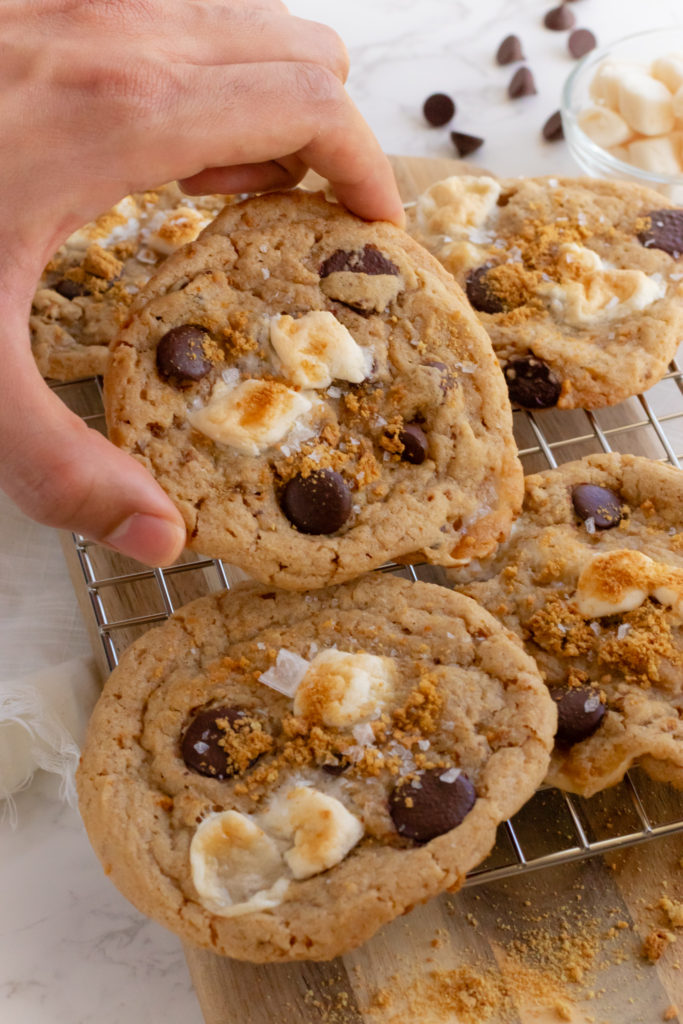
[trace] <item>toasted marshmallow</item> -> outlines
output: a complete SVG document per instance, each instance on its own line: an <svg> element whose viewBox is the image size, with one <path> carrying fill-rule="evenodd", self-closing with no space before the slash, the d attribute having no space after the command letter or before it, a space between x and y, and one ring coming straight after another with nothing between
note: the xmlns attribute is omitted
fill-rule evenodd
<svg viewBox="0 0 683 1024"><path fill-rule="evenodd" d="M214 386L209 402L205 407L191 411L187 416L192 426L217 442L231 447L244 455L257 455L284 438L302 416L312 408L312 402L304 395L287 387L280 382L249 379L232 388L219 379Z"/></svg>
<svg viewBox="0 0 683 1024"><path fill-rule="evenodd" d="M438 182L425 191L417 200L416 209L417 220L422 239L431 251L439 250L442 255L447 252L453 243L460 244L464 241L470 241L477 245L478 231L483 228L496 209L497 201L501 193L501 184L487 176L461 176L455 175Z"/></svg>
<svg viewBox="0 0 683 1024"><path fill-rule="evenodd" d="M343 380L355 383L361 382L368 376L371 360L371 355L358 345L348 330L330 311L314 310L294 320L289 314L273 317L270 322L270 341L282 363L285 374L295 384L302 387L319 389L328 387L334 380Z"/></svg>
<svg viewBox="0 0 683 1024"><path fill-rule="evenodd" d="M594 142L598 145L606 148L619 145L631 138L632 132L629 126L621 116L609 107L603 106L593 106L585 109L579 114L578 123L583 132Z"/></svg>
<svg viewBox="0 0 683 1024"><path fill-rule="evenodd" d="M170 211L160 210L152 216L147 226L143 229L142 234L143 241L156 252L165 255L169 255L182 245L192 241L196 239L201 230L210 222L211 217L207 212L198 210L187 206L182 206Z"/></svg>
<svg viewBox="0 0 683 1024"><path fill-rule="evenodd" d="M284 853L284 857L295 879L308 878L332 867L342 860L363 836L364 828L360 820L350 813L339 800L309 786L298 786L274 799L263 820L267 828L277 835L294 839L294 845Z"/></svg>
<svg viewBox="0 0 683 1024"><path fill-rule="evenodd" d="M214 914L224 917L237 916L273 907L280 903L289 883L281 854L275 841L269 836L249 817L239 812L231 810L207 816L198 827L190 844L190 860L192 879L203 906Z"/></svg>
<svg viewBox="0 0 683 1024"><path fill-rule="evenodd" d="M393 692L396 673L395 664L392 659L364 653L351 653L329 648L320 652L314 657L296 692L294 711L296 715L322 721L325 725L342 728L377 715Z"/></svg>
<svg viewBox="0 0 683 1024"><path fill-rule="evenodd" d="M598 618L630 611L640 606L650 595L663 604L672 607L677 614L683 616L683 570L656 562L640 552L630 549L618 549L595 556L582 571L577 584L576 601L580 614L588 618Z"/></svg>

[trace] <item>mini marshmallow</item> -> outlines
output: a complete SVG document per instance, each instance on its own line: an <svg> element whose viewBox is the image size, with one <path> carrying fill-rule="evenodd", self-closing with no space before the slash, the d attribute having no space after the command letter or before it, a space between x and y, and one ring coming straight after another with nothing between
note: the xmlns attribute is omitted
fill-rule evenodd
<svg viewBox="0 0 683 1024"><path fill-rule="evenodd" d="M633 130L647 136L663 135L673 130L675 124L672 97L665 85L643 71L639 72L631 71L620 79L618 89L618 110L622 117Z"/></svg>
<svg viewBox="0 0 683 1024"><path fill-rule="evenodd" d="M606 106L595 106L587 108L581 112L578 118L579 125L584 133L599 146L606 148L619 145L629 139L632 134L630 127L618 113Z"/></svg>
<svg viewBox="0 0 683 1024"><path fill-rule="evenodd" d="M350 813L339 800L308 786L298 786L273 801L263 820L267 828L280 836L294 839L294 845L284 853L284 857L295 879L304 879L328 869L340 862L360 840L365 832L360 820Z"/></svg>
<svg viewBox="0 0 683 1024"><path fill-rule="evenodd" d="M681 169L675 145L671 135L665 135L641 139L632 142L626 147L628 152L628 162L644 170L658 173L679 174Z"/></svg>
<svg viewBox="0 0 683 1024"><path fill-rule="evenodd" d="M670 54L655 59L651 67L650 72L653 77L660 81L668 88L670 92L675 93L683 84L683 54Z"/></svg>

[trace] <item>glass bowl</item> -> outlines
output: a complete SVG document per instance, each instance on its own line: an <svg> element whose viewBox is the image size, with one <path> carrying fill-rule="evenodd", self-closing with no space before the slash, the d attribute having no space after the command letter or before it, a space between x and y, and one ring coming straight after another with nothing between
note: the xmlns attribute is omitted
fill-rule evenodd
<svg viewBox="0 0 683 1024"><path fill-rule="evenodd" d="M591 51L579 62L566 81L563 89L561 107L563 129L570 153L581 168L591 176L629 180L658 190L676 201L683 202L683 173L674 174L642 169L617 157L591 139L580 127L579 116L587 107L597 106L590 94L589 89L598 65L607 59L640 64L646 72L653 59L676 53L683 57L683 29L666 28L646 31L625 37L607 46Z"/></svg>

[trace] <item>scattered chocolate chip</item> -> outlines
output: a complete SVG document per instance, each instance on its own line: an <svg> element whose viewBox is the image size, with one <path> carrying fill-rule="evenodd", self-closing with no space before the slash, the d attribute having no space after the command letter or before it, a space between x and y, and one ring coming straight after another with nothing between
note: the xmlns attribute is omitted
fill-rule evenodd
<svg viewBox="0 0 683 1024"><path fill-rule="evenodd" d="M410 423L405 425L399 434L399 439L404 448L401 454L401 459L415 465L422 464L427 456L428 452L428 441L425 434L419 425L415 423Z"/></svg>
<svg viewBox="0 0 683 1024"><path fill-rule="evenodd" d="M564 31L573 28L576 22L576 18L572 11L567 7L565 2L547 12L544 18L544 25L549 29L556 31Z"/></svg>
<svg viewBox="0 0 683 1024"><path fill-rule="evenodd" d="M672 209L663 209L651 211L643 216L649 220L649 226L638 233L638 239L645 247L661 249L678 260L683 254L683 209L674 208Z"/></svg>
<svg viewBox="0 0 683 1024"><path fill-rule="evenodd" d="M503 370L511 402L529 409L548 408L556 405L561 393L561 383L547 364L532 355L508 361Z"/></svg>
<svg viewBox="0 0 683 1024"><path fill-rule="evenodd" d="M476 151L484 144L484 138L471 135L465 133L453 131L449 134L459 156L463 158Z"/></svg>
<svg viewBox="0 0 683 1024"><path fill-rule="evenodd" d="M423 105L423 113L429 124L435 127L439 127L445 125L452 119L456 111L456 106L453 100L449 95L442 93L437 93L429 96L425 101Z"/></svg>
<svg viewBox="0 0 683 1024"><path fill-rule="evenodd" d="M409 779L399 780L389 797L389 812L398 833L419 843L425 843L459 825L474 805L476 798L474 786L463 772L456 773L453 769L436 768L423 771L416 777L420 788L415 788ZM449 772L455 776L451 782L444 781L443 776L449 777Z"/></svg>
<svg viewBox="0 0 683 1024"><path fill-rule="evenodd" d="M564 138L563 124L560 110L553 112L543 126L542 133L544 139L549 142L559 141Z"/></svg>
<svg viewBox="0 0 683 1024"><path fill-rule="evenodd" d="M71 300L76 297L86 296L91 294L88 288L82 283L67 278L63 278L52 285L52 289L65 298Z"/></svg>
<svg viewBox="0 0 683 1024"><path fill-rule="evenodd" d="M334 273L342 271L372 275L399 275L399 268L373 244L366 244L362 250L337 250L321 264L319 271L319 278L325 278Z"/></svg>
<svg viewBox="0 0 683 1024"><path fill-rule="evenodd" d="M566 689L552 689L551 694L557 703L558 717L558 725L555 739L557 744L569 746L588 738L597 730L606 712L606 706L601 700L598 692L589 686L584 686Z"/></svg>
<svg viewBox="0 0 683 1024"><path fill-rule="evenodd" d="M200 709L189 723L181 739L181 751L183 759L188 768L202 775L221 780L231 777L255 762L263 751L257 752L255 756L240 757L241 765L230 754L230 740L231 729L238 721L244 723L239 730L241 739L248 739L248 734L254 732L254 727L265 739L269 735L262 731L258 722L244 710L230 706L219 706Z"/></svg>
<svg viewBox="0 0 683 1024"><path fill-rule="evenodd" d="M596 529L604 530L616 527L624 516L624 508L618 495L611 490L600 486L584 482L573 487L571 495L575 512L584 521L591 518Z"/></svg>
<svg viewBox="0 0 683 1024"><path fill-rule="evenodd" d="M496 60L499 65L505 65L519 61L524 60L521 42L517 35L512 34L505 37L498 48L496 55Z"/></svg>
<svg viewBox="0 0 683 1024"><path fill-rule="evenodd" d="M532 72L526 67L521 67L514 74L508 86L508 95L514 99L537 94L535 82Z"/></svg>
<svg viewBox="0 0 683 1024"><path fill-rule="evenodd" d="M156 354L156 365L160 376L180 386L200 380L208 374L212 365L204 351L204 344L208 336L203 328L188 323L171 329L158 342Z"/></svg>
<svg viewBox="0 0 683 1024"><path fill-rule="evenodd" d="M573 57L578 59L594 49L597 44L597 40L594 34L588 29L580 28L571 32L568 42L568 48L570 53Z"/></svg>
<svg viewBox="0 0 683 1024"><path fill-rule="evenodd" d="M502 299L489 288L486 278L488 273L492 268L492 264L487 263L470 271L466 279L466 294L471 304L475 310L492 314L504 312L506 307Z"/></svg>
<svg viewBox="0 0 683 1024"><path fill-rule="evenodd" d="M336 532L347 520L351 512L351 493L342 476L332 469L323 469L306 476L296 475L287 482L282 495L282 506L284 513L289 520L300 532L308 534L331 534Z"/></svg>

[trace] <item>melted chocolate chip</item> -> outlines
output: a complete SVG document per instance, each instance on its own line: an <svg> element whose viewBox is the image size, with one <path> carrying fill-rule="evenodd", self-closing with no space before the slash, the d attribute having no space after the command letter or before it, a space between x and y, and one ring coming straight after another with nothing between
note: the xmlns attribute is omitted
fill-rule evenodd
<svg viewBox="0 0 683 1024"><path fill-rule="evenodd" d="M426 360L423 365L437 369L440 374L440 389L445 395L455 384L455 378L447 365L439 361L431 360Z"/></svg>
<svg viewBox="0 0 683 1024"><path fill-rule="evenodd" d="M323 469L306 476L296 475L287 482L282 495L282 504L283 512L289 520L300 532L308 534L333 534L346 522L350 514L352 502L350 490L341 475L332 469Z"/></svg>
<svg viewBox="0 0 683 1024"><path fill-rule="evenodd" d="M340 775L350 767L350 761L344 757L338 756L335 762L326 762L321 766L323 771L330 775L335 776Z"/></svg>
<svg viewBox="0 0 683 1024"><path fill-rule="evenodd" d="M558 7L554 8L547 12L544 18L544 25L549 29L556 31L564 31L574 27L576 22L576 18L572 11L563 3Z"/></svg>
<svg viewBox="0 0 683 1024"><path fill-rule="evenodd" d="M479 149L484 144L484 138L460 132L450 132L451 139L460 158L464 158Z"/></svg>
<svg viewBox="0 0 683 1024"><path fill-rule="evenodd" d="M474 786L463 772L459 773L452 782L443 781L443 777L449 770L441 768L424 770L418 777L420 788L414 788L409 780L399 780L389 797L389 812L398 833L419 843L425 843L459 825L474 805L476 798Z"/></svg>
<svg viewBox="0 0 683 1024"><path fill-rule="evenodd" d="M536 94L537 90L532 72L526 67L521 67L515 73L508 86L508 94L510 98L514 99Z"/></svg>
<svg viewBox="0 0 683 1024"><path fill-rule="evenodd" d="M563 121L559 110L553 113L546 121L542 129L543 138L549 142L560 141L564 138Z"/></svg>
<svg viewBox="0 0 683 1024"><path fill-rule="evenodd" d="M157 369L161 377L172 382L180 387L198 381L208 374L212 365L210 360L206 357L203 347L208 335L203 328L189 323L171 329L161 338L157 346L156 357Z"/></svg>
<svg viewBox="0 0 683 1024"><path fill-rule="evenodd" d="M91 294L88 288L82 283L66 278L56 282L51 288L65 298L70 300L76 297L86 296Z"/></svg>
<svg viewBox="0 0 683 1024"><path fill-rule="evenodd" d="M226 723L231 727L241 720L246 724L240 729L240 733L251 731L251 724L255 720L241 709L229 706L201 708L189 723L181 739L181 751L183 759L188 768L202 775L222 780L239 773L240 769L229 753L229 738L230 728L226 728ZM248 765L255 763L260 754L248 760Z"/></svg>
<svg viewBox="0 0 683 1024"><path fill-rule="evenodd" d="M372 275L386 274L395 276L400 274L399 268L373 244L367 244L360 250L337 250L321 264L319 271L319 277L324 278L333 273L342 271Z"/></svg>
<svg viewBox="0 0 683 1024"><path fill-rule="evenodd" d="M678 260L683 254L683 209L674 208L651 211L643 216L649 219L649 226L638 233L638 239L645 247L661 249Z"/></svg>
<svg viewBox="0 0 683 1024"><path fill-rule="evenodd" d="M554 689L551 694L557 703L558 717L558 725L555 739L557 744L570 746L593 735L598 728L606 712L606 706L601 700L598 692L589 686L566 689Z"/></svg>
<svg viewBox="0 0 683 1024"><path fill-rule="evenodd" d="M448 123L454 117L456 110L456 106L453 100L449 95L442 93L435 93L427 98L423 105L423 113L425 118L429 124L435 127L439 127Z"/></svg>
<svg viewBox="0 0 683 1024"><path fill-rule="evenodd" d="M594 34L589 30L582 27L571 32L568 41L568 48L571 55L578 59L594 49L597 44L597 40Z"/></svg>
<svg viewBox="0 0 683 1024"><path fill-rule="evenodd" d="M505 65L519 61L524 60L521 42L517 35L511 34L504 38L499 47L496 54L496 60L499 65Z"/></svg>
<svg viewBox="0 0 683 1024"><path fill-rule="evenodd" d="M418 424L414 423L410 423L405 425L399 434L399 440L403 446L403 450L401 454L401 459L415 465L422 464L427 456L428 452L428 440L424 432Z"/></svg>
<svg viewBox="0 0 683 1024"><path fill-rule="evenodd" d="M466 284L465 288L468 299L475 310L492 314L500 313L506 311L506 306L501 297L491 290L486 279L488 273L492 268L492 264L487 263L470 271L466 279Z"/></svg>
<svg viewBox="0 0 683 1024"><path fill-rule="evenodd" d="M528 356L512 360L506 364L503 370L511 402L523 407L532 409L555 407L561 393L561 383L547 364L533 356Z"/></svg>
<svg viewBox="0 0 683 1024"><path fill-rule="evenodd" d="M578 516L584 521L591 518L596 529L604 530L616 527L624 516L624 508L619 496L610 489L584 482L573 487L571 495L574 508Z"/></svg>

